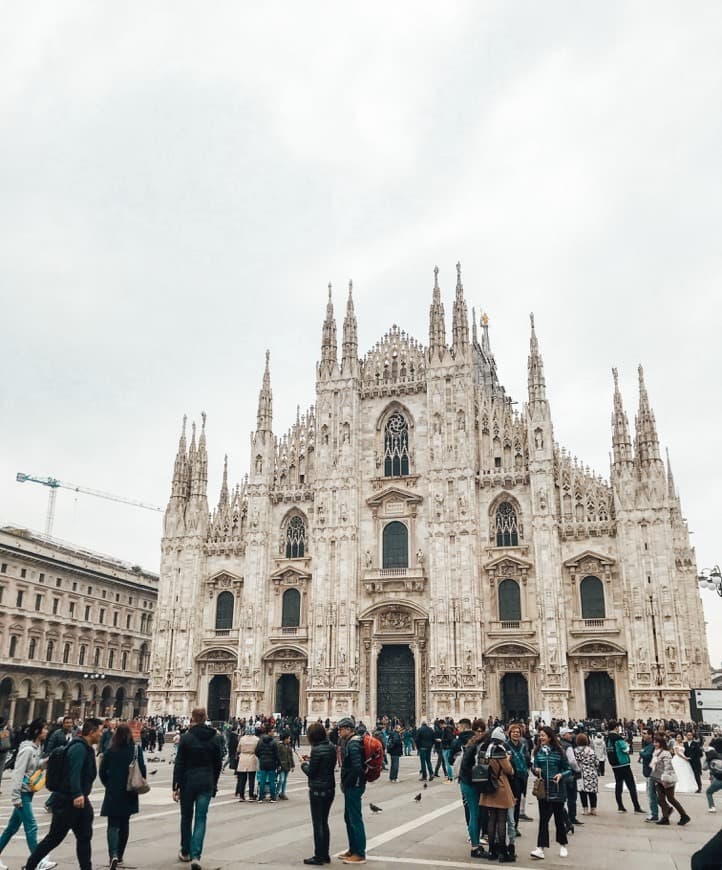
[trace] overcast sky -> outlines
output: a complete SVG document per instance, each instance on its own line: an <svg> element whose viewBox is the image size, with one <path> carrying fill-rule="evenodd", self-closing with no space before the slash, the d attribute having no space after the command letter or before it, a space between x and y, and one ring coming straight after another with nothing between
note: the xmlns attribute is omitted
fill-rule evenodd
<svg viewBox="0 0 722 870"><path fill-rule="evenodd" d="M667 444L701 569L722 561L719 533L722 220L722 10L718 3L363 3L108 3L5 3L0 34L0 521L44 529L47 489L13 481L20 470L165 505L182 415L208 414L210 501L216 501L225 451L234 482L246 472L265 349L269 347L277 434L312 402L327 284L332 281L340 328L348 279L353 277L361 351L368 349L395 322L426 344L434 265L438 263L449 326L457 259L461 261L468 303L489 314L491 338L502 381L517 400L525 400L529 312L535 312L557 440L607 477L613 366L618 367L630 422L637 407L636 366L642 361L662 443ZM54 535L158 570L161 515L60 490ZM722 600L704 591L713 663L722 660Z"/></svg>

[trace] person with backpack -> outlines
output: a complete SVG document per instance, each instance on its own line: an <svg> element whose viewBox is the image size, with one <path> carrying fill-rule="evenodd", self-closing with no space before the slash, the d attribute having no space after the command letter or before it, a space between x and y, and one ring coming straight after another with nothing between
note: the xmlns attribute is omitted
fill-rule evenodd
<svg viewBox="0 0 722 870"><path fill-rule="evenodd" d="M716 737L710 743L710 745L705 752L702 767L710 771L710 784L705 793L708 804L708 812L715 813L716 809L713 797L714 793L722 789L722 737Z"/></svg>
<svg viewBox="0 0 722 870"><path fill-rule="evenodd" d="M509 810L514 807L515 800L510 781L514 771L509 755L505 746L506 738L503 728L498 726L493 730L485 750L482 745L476 759L476 765L472 772L473 783L476 771L486 766L488 773L487 777L479 782L480 793L479 806L488 808L488 829L489 859L505 863L515 861L515 846L507 843L506 835Z"/></svg>
<svg viewBox="0 0 722 870"><path fill-rule="evenodd" d="M401 725L397 724L389 736L387 744L387 751L391 760L390 767L389 781L395 783L399 781L398 777L400 762L400 758L403 753L403 745L401 733L402 729Z"/></svg>
<svg viewBox="0 0 722 870"><path fill-rule="evenodd" d="M291 735L290 731L286 730L281 733L280 740L277 745L279 754L279 767L277 772L276 789L278 800L288 800L286 792L287 787L288 775L295 767L293 752L291 745Z"/></svg>
<svg viewBox="0 0 722 870"><path fill-rule="evenodd" d="M0 855L22 824L28 846L31 853L37 848L37 833L38 827L33 813L32 804L34 793L31 777L42 765L41 748L47 732L45 720L36 718L28 727L18 750L13 771L11 794L11 802L14 809L5 829L0 837ZM39 866L41 870L51 870L58 864L45 857ZM0 860L0 870L9 870L4 863Z"/></svg>
<svg viewBox="0 0 722 870"><path fill-rule="evenodd" d="M461 754L458 772L459 784L463 802L471 847L470 857L487 858L488 854L480 844L480 819L479 792L472 780L472 771L475 764L477 752L479 745L484 739L486 735L486 727L484 721L480 719L475 720L473 724L467 719L461 719L459 723L460 733L455 742L452 752Z"/></svg>
<svg viewBox="0 0 722 870"><path fill-rule="evenodd" d="M619 722L613 720L609 722L606 741L607 759L611 765L615 780L615 797L619 813L627 813L622 801L623 787L626 783L634 808L634 813L643 814L643 810L639 803L635 780L631 769L629 753L629 746L621 734L622 727Z"/></svg>
<svg viewBox="0 0 722 870"><path fill-rule="evenodd" d="M52 793L48 805L53 815L49 832L32 853L25 866L25 870L35 870L44 858L64 840L70 830L76 837L76 853L80 870L92 870L92 840L94 812L89 797L97 774L95 749L101 738L102 720L95 718L89 718L84 721L80 735L55 751L48 758L46 784Z"/></svg>
<svg viewBox="0 0 722 870"><path fill-rule="evenodd" d="M538 737L539 745L533 758L533 772L537 778L533 793L537 796L539 809L539 822L537 846L529 855L536 859L545 859L544 849L549 847L549 823L553 815L556 829L556 840L560 847L560 857L568 857L567 843L568 844L565 808L566 792L565 781L573 775L567 761L565 752L560 745L554 731L548 726L541 726Z"/></svg>
<svg viewBox="0 0 722 870"><path fill-rule="evenodd" d="M197 707L192 710L190 725L179 741L173 771L173 800L180 803L180 851L178 857L180 861L191 864L191 870L201 870L200 860L205 837L208 808L212 799L216 794L223 761L223 752L221 738L217 731L206 724L207 716L205 708Z"/></svg>
<svg viewBox="0 0 722 870"><path fill-rule="evenodd" d="M268 786L270 802L277 802L276 781L277 772L281 765L281 761L278 743L273 734L273 728L270 724L258 730L261 736L255 750L258 761L257 784L257 802L263 802L266 786Z"/></svg>
<svg viewBox="0 0 722 870"><path fill-rule="evenodd" d="M344 820L346 825L349 847L342 857L344 864L366 864L366 835L362 813L362 798L366 784L363 739L356 733L353 720L347 717L340 719L337 725L342 747L341 774L340 773L341 788L344 795Z"/></svg>

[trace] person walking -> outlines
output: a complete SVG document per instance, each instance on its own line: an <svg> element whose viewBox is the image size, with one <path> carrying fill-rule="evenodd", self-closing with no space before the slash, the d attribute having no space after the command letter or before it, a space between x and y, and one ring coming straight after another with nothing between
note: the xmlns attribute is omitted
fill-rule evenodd
<svg viewBox="0 0 722 870"><path fill-rule="evenodd" d="M341 787L344 794L344 819L346 826L349 847L343 856L343 864L366 864L366 836L362 813L362 797L366 786L362 737L355 733L354 721L347 716L339 720L337 727L342 745L341 778Z"/></svg>
<svg viewBox="0 0 722 870"><path fill-rule="evenodd" d="M73 720L71 716L67 716L62 719L61 727L57 727L49 736L46 742L44 750L44 754L48 756L56 749L70 742L72 738L73 724Z"/></svg>
<svg viewBox="0 0 722 870"><path fill-rule="evenodd" d="M308 778L310 808L314 841L314 855L303 860L305 865L321 865L330 862L330 834L328 822L329 813L335 796L335 783L336 749L329 741L324 726L319 722L314 722L307 727L307 736L311 749L310 756L303 756L302 771Z"/></svg>
<svg viewBox="0 0 722 870"><path fill-rule="evenodd" d="M6 762L13 748L13 741L11 725L4 716L0 716L0 784L1 784Z"/></svg>
<svg viewBox="0 0 722 870"><path fill-rule="evenodd" d="M532 761L534 775L542 782L543 797L538 793L539 819L537 846L529 855L536 859L545 859L544 849L549 847L549 822L553 815L556 829L556 840L560 847L560 857L568 857L566 823L564 811L564 804L566 797L565 781L573 775L569 767L564 750L560 745L554 732L549 726L542 726L539 732L539 746Z"/></svg>
<svg viewBox="0 0 722 870"><path fill-rule="evenodd" d="M179 741L173 772L173 800L180 803L180 844L179 861L191 863L191 870L201 870L201 858L206 829L207 814L211 800L216 794L223 761L223 750L220 736L216 730L206 724L207 716L205 708L197 707L192 710L190 726Z"/></svg>
<svg viewBox="0 0 722 870"><path fill-rule="evenodd" d="M654 736L654 744L655 748L652 757L652 776L654 780L660 809L663 817L657 821L656 825L670 825L669 819L673 807L681 815L677 825L684 826L692 820L675 797L675 786L677 778L672 762L672 756L667 747L667 741L664 735L659 734Z"/></svg>
<svg viewBox="0 0 722 870"><path fill-rule="evenodd" d="M582 732L576 736L574 752L575 758L581 775L577 782L578 792L582 808L582 815L596 815L598 788L598 770L596 754L590 745L586 734Z"/></svg>
<svg viewBox="0 0 722 870"><path fill-rule="evenodd" d="M80 870L92 870L92 840L94 812L89 798L97 773L95 749L101 738L102 720L90 717L84 721L80 735L69 742L63 761L62 788L52 792L48 805L53 815L49 832L33 851L25 866L25 870L35 870L46 856L62 842L71 829L76 839L76 853Z"/></svg>
<svg viewBox="0 0 722 870"><path fill-rule="evenodd" d="M652 756L655 749L652 732L645 729L642 733L642 747L639 754L639 760L642 765L642 771L647 783L647 792L649 812L645 820L647 822L657 822L659 817L659 809L656 791L655 781L652 777Z"/></svg>
<svg viewBox="0 0 722 870"><path fill-rule="evenodd" d="M510 754L505 747L506 736L502 727L496 727L493 731L483 758L489 766L491 778L496 782L496 787L493 791L480 793L479 805L488 809L488 829L489 859L504 863L516 861L514 846L507 844L506 836L509 811L516 804L510 780L514 773L514 769L510 760Z"/></svg>
<svg viewBox="0 0 722 870"><path fill-rule="evenodd" d="M141 773L145 779L147 772L142 747L135 744L128 724L120 723L115 730L109 747L102 757L99 768L99 777L106 789L100 815L107 817L107 839L110 863L110 870L115 870L123 860L129 836L129 817L139 812L139 797L135 791L129 791L127 787L129 768L135 758Z"/></svg>
<svg viewBox="0 0 722 870"><path fill-rule="evenodd" d="M0 838L0 855L10 840L22 825L30 853L38 846L37 835L38 826L32 808L32 802L34 795L29 779L42 765L41 756L42 744L47 732L45 721L37 718L28 727L18 750L13 771L10 798L13 810L7 825ZM57 866L57 862L44 858L39 865L40 870L50 870ZM7 866L0 860L0 870L8 870Z"/></svg>
<svg viewBox="0 0 722 870"><path fill-rule="evenodd" d="M260 735L255 751L258 761L257 783L258 787L257 802L263 802L267 784L269 791L270 802L277 802L276 785L276 773L280 766L280 755L277 741L273 735L273 728L270 724L260 729Z"/></svg>
<svg viewBox="0 0 722 870"><path fill-rule="evenodd" d="M246 782L248 787L249 800L253 801L257 798L255 793L256 773L258 769L258 761L255 751L259 741L258 737L247 728L245 734L239 739L236 774L237 780L235 793L241 803L245 801Z"/></svg>
<svg viewBox="0 0 722 870"><path fill-rule="evenodd" d="M399 781L398 777L399 773L400 758L403 753L403 745L401 733L402 726L398 723L389 736L387 745L387 749L390 759L390 768L389 781L395 783Z"/></svg>
<svg viewBox="0 0 722 870"><path fill-rule="evenodd" d="M705 751L703 765L705 769L709 770L710 776L710 784L705 791L708 804L708 812L715 813L716 809L713 797L714 793L722 788L722 737L714 737Z"/></svg>
<svg viewBox="0 0 722 870"><path fill-rule="evenodd" d="M615 779L615 795L618 812L623 813L627 812L622 800L623 786L626 785L633 804L635 813L644 814L643 810L639 803L635 780L631 770L628 745L621 733L622 728L621 723L613 720L609 722L606 743L607 758L611 766Z"/></svg>

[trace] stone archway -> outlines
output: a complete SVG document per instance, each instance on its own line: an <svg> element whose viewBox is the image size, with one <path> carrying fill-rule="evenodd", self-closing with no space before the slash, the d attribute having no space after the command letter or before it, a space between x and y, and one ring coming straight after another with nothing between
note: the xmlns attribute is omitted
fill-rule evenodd
<svg viewBox="0 0 722 870"><path fill-rule="evenodd" d="M305 694L306 683L307 661L305 654L295 647L282 647L269 651L263 658L266 676L263 706L267 709L287 715L298 715L303 716L307 714ZM285 708L295 712L287 713Z"/></svg>
<svg viewBox="0 0 722 870"><path fill-rule="evenodd" d="M616 717L615 683L607 671L594 671L586 675L585 683L586 716L590 719L612 719Z"/></svg>
<svg viewBox="0 0 722 870"><path fill-rule="evenodd" d="M225 648L218 648L205 651L196 657L198 667L199 681L196 697L198 704L206 706L209 718L213 721L221 721L221 715L211 716L211 704L215 714L225 713L226 719L235 714L235 706L233 678L237 668L237 658L235 653Z"/></svg>

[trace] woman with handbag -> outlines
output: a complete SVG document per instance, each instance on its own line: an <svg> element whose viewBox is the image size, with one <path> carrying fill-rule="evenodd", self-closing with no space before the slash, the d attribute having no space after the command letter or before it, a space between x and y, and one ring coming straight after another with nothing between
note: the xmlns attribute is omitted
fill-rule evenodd
<svg viewBox="0 0 722 870"><path fill-rule="evenodd" d="M667 747L667 738L662 734L655 734L654 739L655 748L651 758L652 775L659 804L663 817L655 823L659 825L670 825L669 819L673 806L680 815L679 825L684 826L691 820L682 806L675 797L675 785L677 781L677 775L674 770L671 754Z"/></svg>
<svg viewBox="0 0 722 870"><path fill-rule="evenodd" d="M483 721L476 719L472 725L473 734L466 742L461 750L462 754L459 770L459 783L463 801L467 811L467 825L471 847L471 857L487 858L488 854L480 844L480 835L481 831L479 803L479 793L472 781L472 771L475 764L477 752L480 743L484 738L486 733Z"/></svg>
<svg viewBox="0 0 722 870"><path fill-rule="evenodd" d="M27 728L17 753L12 777L11 802L14 808L7 825L0 838L0 854L22 824L31 855L37 846L37 824L32 807L32 800L35 792L42 788L45 776L37 777L38 770L46 764L41 759L43 742L47 734L46 720L36 719ZM38 864L38 870L51 870L58 864L46 857ZM8 869L0 860L0 870Z"/></svg>
<svg viewBox="0 0 722 870"><path fill-rule="evenodd" d="M107 838L110 861L110 870L115 870L123 860L129 836L129 817L139 812L138 792L135 787L129 790L129 776L132 772L131 765L136 764L143 781L147 774L142 748L134 742L131 730L127 724L121 723L117 727L113 735L109 748L104 754L100 762L99 777L105 788L105 794L101 810L101 816L107 816Z"/></svg>
<svg viewBox="0 0 722 870"><path fill-rule="evenodd" d="M515 772L505 747L506 737L503 728L497 727L493 731L483 759L489 767L490 781L480 794L479 805L488 809L488 827L489 859L503 863L516 861L514 847L507 843L506 835L509 810L516 804L510 780Z"/></svg>
<svg viewBox="0 0 722 870"><path fill-rule="evenodd" d="M565 779L573 775L564 752L553 730L548 726L542 726L539 733L539 746L533 758L533 771L536 778L532 793L537 797L539 808L539 825L537 841L537 848L530 853L531 857L538 859L544 859L544 848L549 847L549 822L553 815L556 829L556 840L560 847L560 857L568 857L565 812L566 791Z"/></svg>
<svg viewBox="0 0 722 870"><path fill-rule="evenodd" d="M260 739L253 734L249 727L243 737L239 739L236 769L237 782L235 792L241 802L245 801L246 782L248 784L249 800L253 801L256 799L255 792L256 773L258 769L258 761L255 751Z"/></svg>

